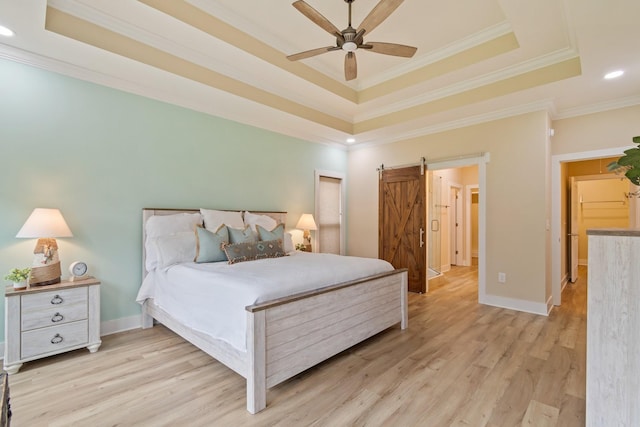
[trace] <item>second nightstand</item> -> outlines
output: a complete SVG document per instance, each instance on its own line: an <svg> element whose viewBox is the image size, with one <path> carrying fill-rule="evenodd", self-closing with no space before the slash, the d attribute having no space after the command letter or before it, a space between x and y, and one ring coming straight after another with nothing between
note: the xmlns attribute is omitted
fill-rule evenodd
<svg viewBox="0 0 640 427"><path fill-rule="evenodd" d="M5 343L4 370L10 374L17 373L24 362L84 347L88 348L91 353L96 352L101 345L100 334L100 282L92 277L81 281L72 282L64 281L59 284L39 287L35 286L28 289L15 290L9 285L5 291Z"/></svg>

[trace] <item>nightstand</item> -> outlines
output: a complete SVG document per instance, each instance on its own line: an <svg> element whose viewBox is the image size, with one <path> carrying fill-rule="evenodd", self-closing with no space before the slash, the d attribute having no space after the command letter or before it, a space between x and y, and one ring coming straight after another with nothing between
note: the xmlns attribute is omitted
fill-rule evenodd
<svg viewBox="0 0 640 427"><path fill-rule="evenodd" d="M85 347L92 353L96 352L101 345L100 334L100 282L93 277L84 280L72 282L64 281L58 284L45 286L35 286L21 290L15 290L11 285L5 289L5 343L4 370L10 374L17 373L25 362Z"/></svg>

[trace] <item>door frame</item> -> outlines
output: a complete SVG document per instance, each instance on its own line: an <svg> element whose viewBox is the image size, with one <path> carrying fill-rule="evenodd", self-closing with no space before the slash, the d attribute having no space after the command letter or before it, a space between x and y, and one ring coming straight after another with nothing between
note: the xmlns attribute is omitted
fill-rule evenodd
<svg viewBox="0 0 640 427"><path fill-rule="evenodd" d="M472 198L472 194L476 193L479 194L479 184L471 184L465 186L465 255L465 266L471 266L473 257L471 240L472 240L471 214Z"/></svg>
<svg viewBox="0 0 640 427"><path fill-rule="evenodd" d="M462 185L454 183L449 183L449 202L451 209L449 216L450 238L450 260L449 265L461 266L465 265L464 254L464 237L463 239L465 228L464 215L464 197ZM453 198L454 193L458 193L456 199Z"/></svg>
<svg viewBox="0 0 640 427"><path fill-rule="evenodd" d="M560 154L551 156L551 249L552 253L551 258L551 271L552 303L557 306L561 305L561 297L562 291L567 282L561 270L561 260L563 255L561 248L561 224L562 220L561 216L562 188L563 190L562 173L562 163L600 158L621 156L626 149L633 148L633 146L626 145L621 147L579 152Z"/></svg>
<svg viewBox="0 0 640 427"><path fill-rule="evenodd" d="M478 190L479 188L478 212L478 302L482 304L496 305L486 293L486 209L487 187L486 183L487 179L487 164L490 160L490 153L478 153L480 154L455 159L445 160L447 159L440 160L436 159L432 160L427 159L426 165L428 170L435 170L455 168L478 165Z"/></svg>
<svg viewBox="0 0 640 427"><path fill-rule="evenodd" d="M320 196L320 177L326 177L340 180L340 204L341 202L340 211L340 255L346 255L346 232L345 228L346 220L345 214L346 206L346 176L344 173L333 171L316 169L314 173L314 217L319 219L319 213L318 209L320 204L319 200ZM316 244L316 252L321 248Z"/></svg>
<svg viewBox="0 0 640 427"><path fill-rule="evenodd" d="M569 261L568 269L569 281L574 284L578 279L579 251L578 214L578 193L577 189L578 181L575 176L570 176L569 179L570 183L567 198L570 204L570 215L567 216L569 223L567 227L568 243L566 247L569 256L567 258Z"/></svg>

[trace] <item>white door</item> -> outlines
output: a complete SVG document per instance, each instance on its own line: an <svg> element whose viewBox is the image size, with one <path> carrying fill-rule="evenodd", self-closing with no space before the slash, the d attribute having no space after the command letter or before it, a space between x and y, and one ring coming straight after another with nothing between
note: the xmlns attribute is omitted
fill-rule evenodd
<svg viewBox="0 0 640 427"><path fill-rule="evenodd" d="M578 278L578 240L579 232L578 228L579 226L578 219L579 199L576 177L570 177L571 189L571 204L570 208L571 212L570 225L570 232L568 235L570 258L570 280L573 284Z"/></svg>

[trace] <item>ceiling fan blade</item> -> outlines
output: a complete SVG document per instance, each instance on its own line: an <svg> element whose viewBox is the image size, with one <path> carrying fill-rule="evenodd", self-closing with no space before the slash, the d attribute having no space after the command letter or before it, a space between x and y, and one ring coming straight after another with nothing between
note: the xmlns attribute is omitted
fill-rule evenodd
<svg viewBox="0 0 640 427"><path fill-rule="evenodd" d="M340 49L334 46L325 47L314 49L287 56L290 61L295 61L315 56L334 50L338 50Z"/></svg>
<svg viewBox="0 0 640 427"><path fill-rule="evenodd" d="M405 57L409 58L413 56L418 49L415 47L393 43L375 42L368 42L365 44L358 47L369 50L373 52L388 55L396 56Z"/></svg>
<svg viewBox="0 0 640 427"><path fill-rule="evenodd" d="M293 6L314 23L319 26L332 35L340 37L341 35L340 30L315 9L302 0L299 0L292 3Z"/></svg>
<svg viewBox="0 0 640 427"><path fill-rule="evenodd" d="M354 52L348 52L345 56L345 78L347 81L355 79L357 76L357 67L356 58Z"/></svg>
<svg viewBox="0 0 640 427"><path fill-rule="evenodd" d="M364 30L369 33L387 18L404 0L381 0L371 11L365 18L361 24L358 30Z"/></svg>

